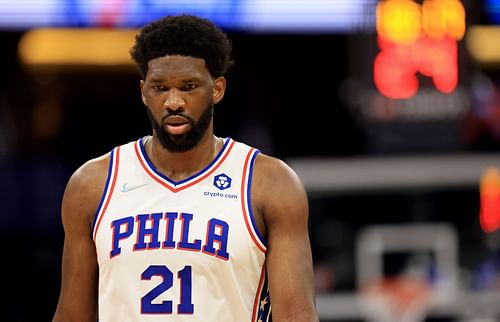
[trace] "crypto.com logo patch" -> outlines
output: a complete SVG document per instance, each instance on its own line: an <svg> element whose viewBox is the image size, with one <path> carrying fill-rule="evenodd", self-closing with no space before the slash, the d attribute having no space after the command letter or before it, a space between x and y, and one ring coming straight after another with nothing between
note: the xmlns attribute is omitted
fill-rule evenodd
<svg viewBox="0 0 500 322"><path fill-rule="evenodd" d="M221 190L223 190L227 189L231 187L231 183L232 179L230 177L223 173L219 174L214 177L213 185L217 188Z"/></svg>

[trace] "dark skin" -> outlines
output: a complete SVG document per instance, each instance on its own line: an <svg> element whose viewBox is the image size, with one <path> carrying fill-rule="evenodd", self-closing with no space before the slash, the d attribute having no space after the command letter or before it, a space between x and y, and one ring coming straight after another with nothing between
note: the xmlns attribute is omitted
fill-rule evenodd
<svg viewBox="0 0 500 322"><path fill-rule="evenodd" d="M313 276L311 253L307 227L308 215L308 206L306 194L298 177L286 164L277 159L260 153L255 162L251 194L251 202L257 226L268 242L266 261L272 307L273 321L318 321L314 301ZM67 185L62 204L62 217L65 233L62 268L62 285L59 301L53 322L95 322L97 318L97 300L98 268L96 251L91 229L95 213L105 186L110 158L108 154L87 162L73 174ZM207 106L222 101L226 85L224 77L212 78L203 59L183 56L165 56L150 60L148 73L140 85L143 102L168 134L181 135L190 129L190 125L180 116L162 119L168 110L177 111L197 120ZM213 135L213 120L197 145L185 152L171 152L164 148L157 139L156 132L145 144L147 154L158 170L173 180L178 181L193 175L208 165L221 149L223 140Z"/></svg>

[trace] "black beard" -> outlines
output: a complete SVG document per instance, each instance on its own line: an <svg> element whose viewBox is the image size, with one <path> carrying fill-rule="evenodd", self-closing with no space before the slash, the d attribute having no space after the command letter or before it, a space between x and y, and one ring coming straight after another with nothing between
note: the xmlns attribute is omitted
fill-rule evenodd
<svg viewBox="0 0 500 322"><path fill-rule="evenodd" d="M193 119L181 113L168 113L164 118L171 115L178 115L187 119L191 125L191 129L186 133L178 135L172 135L165 131L158 121L157 122L147 106L146 111L152 125L153 129L157 135L159 141L166 150L172 152L185 152L195 147L199 142L209 127L213 114L213 104L209 104L202 114L197 122Z"/></svg>

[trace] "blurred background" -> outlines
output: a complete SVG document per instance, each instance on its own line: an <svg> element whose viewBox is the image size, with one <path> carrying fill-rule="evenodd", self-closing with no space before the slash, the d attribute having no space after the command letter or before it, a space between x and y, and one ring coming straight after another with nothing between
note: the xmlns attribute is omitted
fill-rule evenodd
<svg viewBox="0 0 500 322"><path fill-rule="evenodd" d="M59 214L62 195L69 176L85 161L105 153L114 147L151 132L139 94L139 76L127 53L139 26L163 15L187 12L212 19L228 33L233 43L235 64L229 72L226 98L216 107L215 134L239 139L289 163L302 178L310 200L310 231L314 262L318 307L321 321L403 321L402 314L411 314L415 321L500 321L500 17L500 0L312 0L308 1L254 0L167 1L141 0L1 0L0 7L0 197L1 208L0 241L3 246L3 288L9 299L2 302L1 321L50 321L53 315L59 292L63 232ZM378 299L400 298L397 304L377 303L369 294L378 294Z"/></svg>

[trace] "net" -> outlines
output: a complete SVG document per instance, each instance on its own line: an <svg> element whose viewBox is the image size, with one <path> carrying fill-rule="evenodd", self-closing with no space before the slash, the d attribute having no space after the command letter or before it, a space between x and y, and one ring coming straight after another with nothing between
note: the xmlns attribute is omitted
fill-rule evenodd
<svg viewBox="0 0 500 322"><path fill-rule="evenodd" d="M420 322L425 320L426 312L429 296L429 287L426 281L420 279L408 277L390 277L374 282L368 285L361 290L360 299L360 306L363 314L369 321L376 322Z"/></svg>

